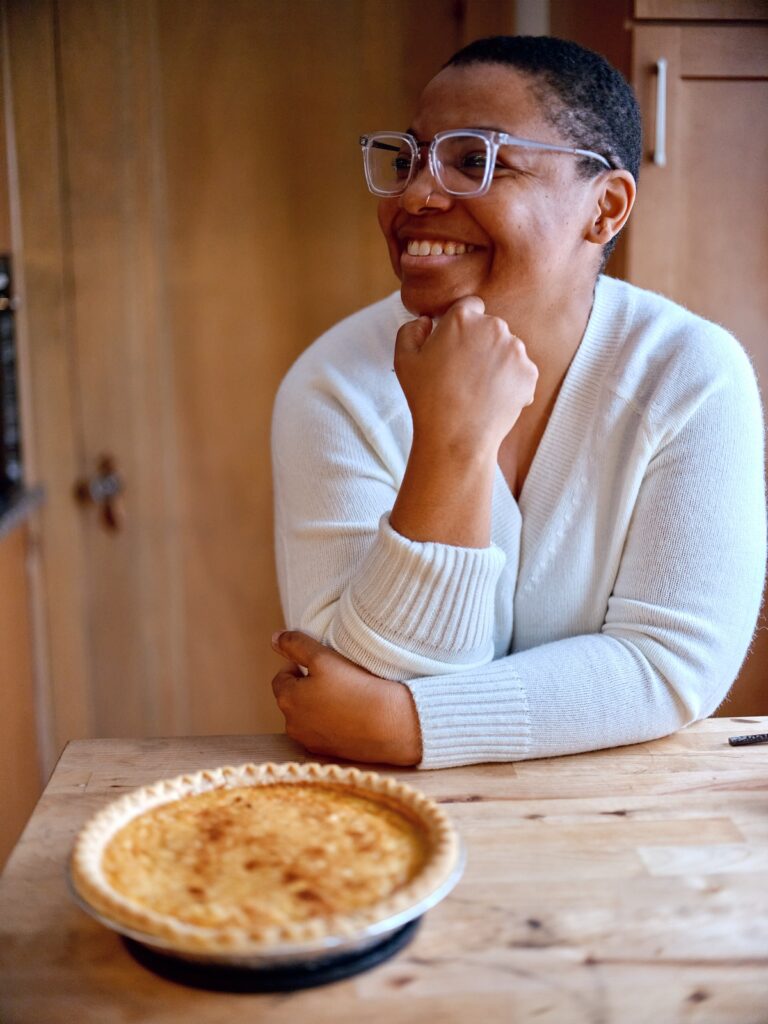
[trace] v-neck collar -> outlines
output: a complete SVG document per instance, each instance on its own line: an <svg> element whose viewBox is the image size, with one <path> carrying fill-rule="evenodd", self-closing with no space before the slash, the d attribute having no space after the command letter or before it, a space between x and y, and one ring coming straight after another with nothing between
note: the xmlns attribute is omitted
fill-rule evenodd
<svg viewBox="0 0 768 1024"><path fill-rule="evenodd" d="M515 499L500 467L496 467L498 485L502 486L519 509L522 520L522 530L518 587L534 579L541 549L546 543L551 530L560 528L568 517L568 508L574 507L580 487L586 477L584 458L593 458L597 453L585 447L589 440L589 429L606 374L612 365L623 338L630 310L624 298L627 294L622 283L600 276L596 284L594 301L583 337L569 366L523 485L519 499Z"/></svg>
<svg viewBox="0 0 768 1024"><path fill-rule="evenodd" d="M585 459L596 457L597 453L588 447L589 427L606 376L624 339L634 306L633 292L622 281L600 275L597 280L592 310L582 339L569 366L522 488L519 500L515 499L500 466L496 465L493 505L493 541L509 552L519 544L518 591L534 586L543 560L541 556L552 530L560 529L574 507L587 476ZM414 317L403 305L399 293L393 293L398 326ZM410 417L401 389L397 388L396 414Z"/></svg>

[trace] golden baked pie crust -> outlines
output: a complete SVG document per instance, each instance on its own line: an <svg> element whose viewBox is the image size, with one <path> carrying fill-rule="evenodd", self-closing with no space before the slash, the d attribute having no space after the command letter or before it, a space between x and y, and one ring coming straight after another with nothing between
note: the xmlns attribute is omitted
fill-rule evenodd
<svg viewBox="0 0 768 1024"><path fill-rule="evenodd" d="M336 765L266 763L206 770L140 788L109 805L88 822L76 840L71 859L71 878L79 896L115 925L170 942L174 947L188 951L245 952L275 946L311 943L329 936L351 936L412 906L439 888L455 870L459 854L456 834L444 811L423 794L386 776Z"/></svg>

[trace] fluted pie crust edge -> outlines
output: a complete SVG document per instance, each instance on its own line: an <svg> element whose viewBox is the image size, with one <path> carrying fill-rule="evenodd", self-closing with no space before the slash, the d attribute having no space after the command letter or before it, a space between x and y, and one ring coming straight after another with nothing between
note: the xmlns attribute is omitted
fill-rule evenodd
<svg viewBox="0 0 768 1024"><path fill-rule="evenodd" d="M410 908L438 890L455 872L460 855L458 837L447 815L435 802L410 786L374 772L332 764L266 763L207 769L146 785L110 803L86 823L75 841L70 861L70 876L77 894L101 916L116 925L163 941L182 952L241 953L264 951L276 946L312 944L327 938L349 938ZM415 819L426 837L427 849L426 860L418 874L390 896L363 909L263 927L205 926L193 925L166 914L159 913L125 897L110 884L102 869L102 855L112 837L134 817L167 803L213 790L288 783L299 785L327 784L403 812L405 817Z"/></svg>

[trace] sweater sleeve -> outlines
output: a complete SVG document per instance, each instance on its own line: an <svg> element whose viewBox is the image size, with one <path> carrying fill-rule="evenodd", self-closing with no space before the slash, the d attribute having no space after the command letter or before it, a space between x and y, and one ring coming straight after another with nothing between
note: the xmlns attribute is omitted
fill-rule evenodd
<svg viewBox="0 0 768 1024"><path fill-rule="evenodd" d="M741 370L706 395L671 438L660 437L641 486L601 632L565 638L504 657L479 670L455 676L435 676L407 681L417 707L423 738L423 768L545 757L646 741L666 735L712 713L727 695L748 649L759 609L765 569L766 537L762 415L754 377L744 357Z"/></svg>
<svg viewBox="0 0 768 1024"><path fill-rule="evenodd" d="M313 379L299 363L280 388L274 410L272 444L275 509L276 560L282 602L288 628L303 629L378 676L399 680L480 668L494 657L495 586L507 559L499 546L477 549L408 540L389 525L389 513L394 503L406 462L390 428L373 412L358 407L367 400L363 388L347 389L327 371L321 379Z"/></svg>

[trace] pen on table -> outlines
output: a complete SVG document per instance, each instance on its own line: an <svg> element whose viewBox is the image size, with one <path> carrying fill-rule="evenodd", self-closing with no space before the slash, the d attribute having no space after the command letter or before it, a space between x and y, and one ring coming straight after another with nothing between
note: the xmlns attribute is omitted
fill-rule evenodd
<svg viewBox="0 0 768 1024"><path fill-rule="evenodd" d="M768 743L768 733L763 733L761 734L755 734L729 737L728 741L731 746L754 745L752 744Z"/></svg>

